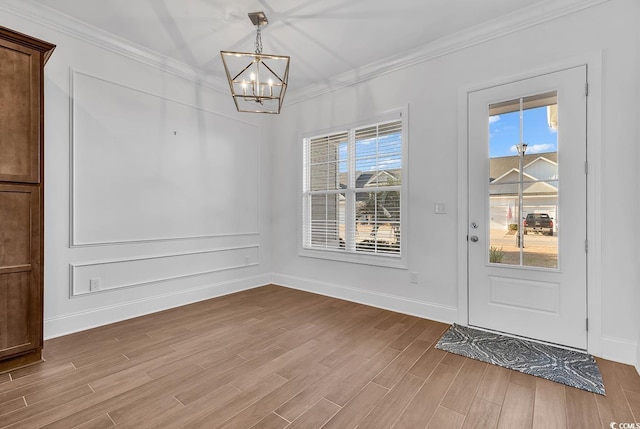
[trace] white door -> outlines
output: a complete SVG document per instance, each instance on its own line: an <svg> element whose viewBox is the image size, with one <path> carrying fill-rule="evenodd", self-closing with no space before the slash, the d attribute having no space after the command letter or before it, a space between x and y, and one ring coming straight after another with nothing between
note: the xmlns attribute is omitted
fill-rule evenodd
<svg viewBox="0 0 640 429"><path fill-rule="evenodd" d="M468 93L468 144L469 194L468 261L469 325L581 349L587 349L586 203L586 65Z"/></svg>

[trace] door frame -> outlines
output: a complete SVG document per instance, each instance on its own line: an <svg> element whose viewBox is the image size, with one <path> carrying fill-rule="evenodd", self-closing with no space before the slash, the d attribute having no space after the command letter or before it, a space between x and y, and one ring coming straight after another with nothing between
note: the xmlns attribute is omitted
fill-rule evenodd
<svg viewBox="0 0 640 429"><path fill-rule="evenodd" d="M586 65L589 90L587 101L587 159L589 171L587 177L587 238L588 242L587 265L587 315L589 323L587 335L587 351L593 355L602 356L602 327L601 238L602 234L601 215L601 177L602 127L601 123L602 97L602 50L572 57L560 62L551 63L536 69L517 74L513 74L461 87L458 92L458 241L458 304L457 323L467 327L469 309L468 247L469 243L467 239L469 218L468 153L469 130L468 123L468 93L579 66Z"/></svg>

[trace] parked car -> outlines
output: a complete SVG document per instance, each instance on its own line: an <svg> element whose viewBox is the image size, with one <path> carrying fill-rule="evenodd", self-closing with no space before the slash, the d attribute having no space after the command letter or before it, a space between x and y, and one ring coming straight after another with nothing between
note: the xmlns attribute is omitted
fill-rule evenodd
<svg viewBox="0 0 640 429"><path fill-rule="evenodd" d="M553 231L554 227L553 218L549 217L548 213L532 213L528 214L523 222L524 234L531 232L538 232L544 234L545 232L549 235L553 235Z"/></svg>

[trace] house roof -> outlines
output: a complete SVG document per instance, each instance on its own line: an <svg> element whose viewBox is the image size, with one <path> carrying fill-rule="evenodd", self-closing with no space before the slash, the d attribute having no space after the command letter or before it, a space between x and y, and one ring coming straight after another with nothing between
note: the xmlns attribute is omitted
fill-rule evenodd
<svg viewBox="0 0 640 429"><path fill-rule="evenodd" d="M506 174L510 171L519 167L519 157L516 155L512 156L490 158L489 169L490 182ZM557 152L546 152L548 153L525 154L523 160L523 165L527 166L541 158L545 160L557 163Z"/></svg>
<svg viewBox="0 0 640 429"><path fill-rule="evenodd" d="M490 193L493 195L517 195L517 188L512 185L518 182L519 178L519 173L517 169L511 169L510 171L492 181L490 185ZM527 173L523 173L524 184L524 188L523 192L528 196L535 195L555 195L558 191L557 187L553 183L557 185L557 181L549 182L538 182L535 177Z"/></svg>
<svg viewBox="0 0 640 429"><path fill-rule="evenodd" d="M378 177L385 176L392 179L396 179L400 178L402 169L391 169L389 170L381 170L376 172L374 171L360 172L356 172L356 180L355 182L356 188L364 188L373 185L375 181ZM346 172L339 173L338 179L341 189L347 189L347 184L348 178Z"/></svg>
<svg viewBox="0 0 640 429"><path fill-rule="evenodd" d="M363 173L356 177L356 188L361 188L365 187L366 184L368 184L370 180L374 177L374 173Z"/></svg>

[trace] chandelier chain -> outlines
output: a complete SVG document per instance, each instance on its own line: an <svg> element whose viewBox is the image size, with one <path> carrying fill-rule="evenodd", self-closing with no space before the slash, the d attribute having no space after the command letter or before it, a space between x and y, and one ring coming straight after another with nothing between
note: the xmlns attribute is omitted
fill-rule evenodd
<svg viewBox="0 0 640 429"><path fill-rule="evenodd" d="M257 31L255 45L255 53L257 54L261 54L263 49L262 43L261 30L260 26L258 24L256 27Z"/></svg>

